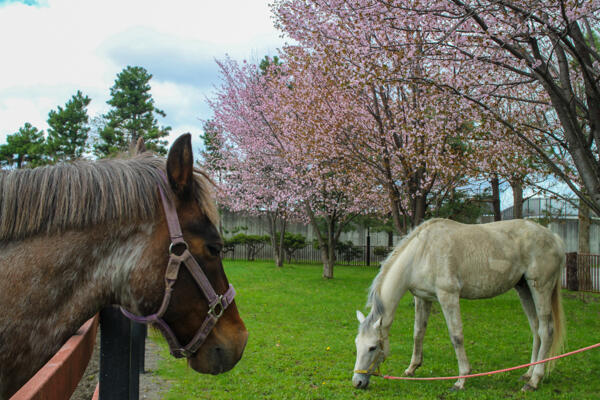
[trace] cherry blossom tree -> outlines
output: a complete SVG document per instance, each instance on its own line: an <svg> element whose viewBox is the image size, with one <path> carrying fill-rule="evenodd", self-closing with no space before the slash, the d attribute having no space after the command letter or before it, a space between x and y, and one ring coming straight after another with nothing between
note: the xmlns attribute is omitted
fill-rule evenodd
<svg viewBox="0 0 600 400"><path fill-rule="evenodd" d="M307 109L302 121L314 120L316 114L321 119L316 122L322 124L323 115L340 115L334 119L340 128L327 129L305 129L313 137L301 139L316 141L346 163L364 186L376 186L387 198L380 198L382 208L391 213L398 232L404 232L424 219L427 208L464 181L466 166L474 160L475 154L464 145L468 140L465 123L479 116L450 93L433 85L416 85L410 82L395 82L383 79L369 80L339 61L336 54L298 47L287 47L282 57L290 75L301 75L302 79L294 80L294 90L285 104L293 104L289 110ZM315 114L317 104L325 103L320 111Z"/></svg>
<svg viewBox="0 0 600 400"><path fill-rule="evenodd" d="M520 140L597 213L600 212L600 161L597 142L600 138L600 54L594 35L598 28L600 4L599 0L476 0L280 0L272 4L279 26L294 39L305 46L336 57L340 64L366 80L391 79L404 82L421 82L448 90L479 108L488 118L502 124L510 136ZM571 173L573 168L582 183ZM417 62L419 69L411 68Z"/></svg>
<svg viewBox="0 0 600 400"><path fill-rule="evenodd" d="M301 84L306 78L275 63L260 73L255 66L245 63L241 65L230 59L219 63L225 81L211 104L214 112L214 120L223 136L219 141L222 145L223 167L228 171L225 175L223 196L232 210L244 210L277 215L282 219L299 218L311 223L319 240L324 267L323 274L324 278L332 278L336 244L343 228L356 214L366 209L365 204L370 198L366 194L372 189L359 186L345 168L331 155L336 153L319 139L328 137L327 133L340 128L339 115L320 108L328 106L325 101L309 104L311 98L302 95L301 91L309 86ZM326 232L320 232L318 221L322 217L326 222ZM281 237L276 243L283 243Z"/></svg>
<svg viewBox="0 0 600 400"><path fill-rule="evenodd" d="M219 147L217 151L219 158L213 158L210 167L211 172L219 174L219 201L233 211L243 211L256 215L264 215L268 218L271 241L274 250L276 265L283 266L282 240L278 241L276 236L279 232L281 240L285 232L286 222L290 215L295 199L291 194L291 189L283 160L279 155L281 150L277 142L277 128L272 123L269 114L265 112L263 100L268 98L267 87L262 84L260 74L255 67L246 63L240 66L230 58L219 62L223 83L216 95L209 103L213 110L214 117L210 124L211 128L212 143Z"/></svg>

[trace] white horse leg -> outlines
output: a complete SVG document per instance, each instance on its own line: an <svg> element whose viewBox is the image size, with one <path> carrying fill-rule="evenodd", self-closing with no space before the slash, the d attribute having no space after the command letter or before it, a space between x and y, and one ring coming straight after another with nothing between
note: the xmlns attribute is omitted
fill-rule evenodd
<svg viewBox="0 0 600 400"><path fill-rule="evenodd" d="M460 311L459 297L457 293L452 293L440 290L437 293L438 300L441 306L446 321L450 336L451 341L454 347L458 362L459 371L459 375L466 375L470 373L470 365L468 361L464 347L464 341L461 316ZM453 387L453 390L459 390L464 388L465 380L466 379L462 378L457 380Z"/></svg>
<svg viewBox="0 0 600 400"><path fill-rule="evenodd" d="M522 307L528 319L533 339L531 361L532 363L537 361L540 347L540 337L538 331L539 327L538 318L534 302L529 287L522 280L523 284L519 283L515 288L519 295ZM530 380L533 372L534 366L530 366L526 373L522 375L521 379L526 381Z"/></svg>
<svg viewBox="0 0 600 400"><path fill-rule="evenodd" d="M538 318L538 332L540 339L540 343L537 360L541 360L547 357L549 353L553 337L553 322L551 302L552 290L550 285L545 285L548 287L537 288L533 286L534 282L529 285L535 305ZM544 376L545 368L545 363L534 365L533 373L530 380L523 388L524 391L537 389L539 383Z"/></svg>
<svg viewBox="0 0 600 400"><path fill-rule="evenodd" d="M414 296L415 304L414 335L413 333L414 343L412 357L409 367L405 370L404 374L408 376L413 376L417 368L421 366L423 358L423 341L431 308L432 302Z"/></svg>

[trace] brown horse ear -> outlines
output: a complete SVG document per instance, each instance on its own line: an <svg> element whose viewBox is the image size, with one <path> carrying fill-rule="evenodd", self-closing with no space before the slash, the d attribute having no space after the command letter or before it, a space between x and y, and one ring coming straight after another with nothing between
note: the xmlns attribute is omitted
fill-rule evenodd
<svg viewBox="0 0 600 400"><path fill-rule="evenodd" d="M143 137L139 137L137 142L136 145L134 154L140 154L146 151L146 148L145 143Z"/></svg>
<svg viewBox="0 0 600 400"><path fill-rule="evenodd" d="M167 159L167 173L171 187L176 194L181 197L186 195L191 191L193 180L193 155L191 141L191 134L187 133L179 136L170 148Z"/></svg>

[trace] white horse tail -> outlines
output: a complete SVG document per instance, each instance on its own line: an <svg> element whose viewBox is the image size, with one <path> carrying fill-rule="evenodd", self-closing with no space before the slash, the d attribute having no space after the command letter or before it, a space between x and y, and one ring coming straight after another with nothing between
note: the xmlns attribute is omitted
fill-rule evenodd
<svg viewBox="0 0 600 400"><path fill-rule="evenodd" d="M549 357L555 356L561 354L563 350L566 337L566 328L565 317L561 297L561 280L558 278L552 296L551 303L552 301L553 333L553 337L549 353ZM547 374L554 368L555 361L553 361L548 363L545 373Z"/></svg>

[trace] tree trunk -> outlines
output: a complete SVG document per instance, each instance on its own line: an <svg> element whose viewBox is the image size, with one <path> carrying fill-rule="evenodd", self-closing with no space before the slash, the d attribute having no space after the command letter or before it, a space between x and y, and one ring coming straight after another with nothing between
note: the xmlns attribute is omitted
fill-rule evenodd
<svg viewBox="0 0 600 400"><path fill-rule="evenodd" d="M393 247L393 232L389 231L391 232L387 232L388 237L387 246L389 247Z"/></svg>
<svg viewBox="0 0 600 400"><path fill-rule="evenodd" d="M421 195L416 197L415 200L414 216L413 217L412 228L416 227L417 226L423 221L425 217L426 207L426 200L425 196Z"/></svg>
<svg viewBox="0 0 600 400"><path fill-rule="evenodd" d="M578 216L578 253L590 254L590 225L591 221L590 214L590 210L586 203L579 201ZM591 268L589 263L582 263L583 265L578 265L578 274L579 290L592 290L591 273Z"/></svg>
<svg viewBox="0 0 600 400"><path fill-rule="evenodd" d="M501 207L500 198L499 183L499 179L496 174L490 181L492 190L492 205L494 217L494 221L502 221Z"/></svg>
<svg viewBox="0 0 600 400"><path fill-rule="evenodd" d="M267 215L269 223L269 228L270 240L273 251L274 260L277 267L282 267L284 262L283 245L283 239L285 232L285 221L278 216L278 212L268 212ZM281 228L278 233L277 227L277 223L279 219L280 221ZM279 232L279 238L276 236Z"/></svg>
<svg viewBox="0 0 600 400"><path fill-rule="evenodd" d="M285 256L284 247L284 240L286 228L286 221L285 219L281 219L281 224L280 235L279 239L278 248L276 251L281 262L281 264L277 263L278 268L283 266L283 261Z"/></svg>
<svg viewBox="0 0 600 400"><path fill-rule="evenodd" d="M335 253L335 249L330 249L328 245L327 247L321 247L321 253L323 265L323 278L328 279L333 279L334 259L334 255L331 253Z"/></svg>
<svg viewBox="0 0 600 400"><path fill-rule="evenodd" d="M327 226L328 230L327 234L327 238L324 238L322 233L319 229L316 217L308 204L305 208L309 217L309 220L318 239L321 256L323 264L323 278L329 279L333 278L333 268L335 261L335 238L334 231L336 220L336 218L331 216L327 217Z"/></svg>
<svg viewBox="0 0 600 400"><path fill-rule="evenodd" d="M578 211L578 252L583 253L590 254L590 247L589 243L590 235L590 209L584 202L580 201Z"/></svg>
<svg viewBox="0 0 600 400"><path fill-rule="evenodd" d="M336 225L337 218L334 216L329 216L327 219L327 260L324 260L323 273L323 278L328 279L332 279L333 277L334 264L336 260L335 254L336 244L337 244Z"/></svg>
<svg viewBox="0 0 600 400"><path fill-rule="evenodd" d="M522 181L519 177L510 181L513 192L513 219L519 219L523 218L523 192Z"/></svg>
<svg viewBox="0 0 600 400"><path fill-rule="evenodd" d="M394 186L392 182L388 182L388 194L390 202L392 217L393 222L396 229L399 233L402 233L404 228L403 226L404 224L402 220L400 210L401 206L400 205L400 201L398 197Z"/></svg>

